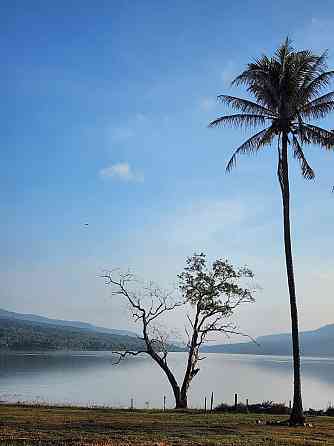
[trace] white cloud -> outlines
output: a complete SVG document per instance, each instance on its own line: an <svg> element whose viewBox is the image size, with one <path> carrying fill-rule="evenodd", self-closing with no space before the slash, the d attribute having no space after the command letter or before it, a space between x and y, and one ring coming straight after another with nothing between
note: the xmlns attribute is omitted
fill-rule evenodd
<svg viewBox="0 0 334 446"><path fill-rule="evenodd" d="M99 174L101 178L113 178L128 182L133 181L140 182L144 180L144 178L142 174L138 172L135 172L127 162L121 163L116 163L100 170Z"/></svg>

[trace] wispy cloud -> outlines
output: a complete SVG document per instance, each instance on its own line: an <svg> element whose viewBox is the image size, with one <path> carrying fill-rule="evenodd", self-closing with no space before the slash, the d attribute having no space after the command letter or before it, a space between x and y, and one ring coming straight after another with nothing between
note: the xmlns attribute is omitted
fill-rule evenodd
<svg viewBox="0 0 334 446"><path fill-rule="evenodd" d="M142 174L138 172L133 170L131 166L126 161L121 163L116 163L112 165L108 166L104 168L99 171L99 176L104 179L111 178L117 179L122 181L131 182L129 181L136 182L141 182L145 179Z"/></svg>

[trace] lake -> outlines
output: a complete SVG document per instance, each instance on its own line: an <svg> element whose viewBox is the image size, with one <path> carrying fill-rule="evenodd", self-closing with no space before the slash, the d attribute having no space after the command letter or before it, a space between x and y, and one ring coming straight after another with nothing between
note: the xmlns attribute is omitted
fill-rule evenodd
<svg viewBox="0 0 334 446"><path fill-rule="evenodd" d="M0 400L12 402L31 402L88 405L105 405L115 407L129 407L132 397L135 408L161 408L163 404L163 396L166 395L168 407L172 408L174 404L172 392L165 376L158 366L148 356L128 358L117 365L113 365L111 352L48 352L44 353L0 353ZM247 397L250 403L268 400L288 403L292 395L292 364L290 358L274 356L237 355L210 353L205 353L206 359L201 361L199 374L195 377L189 394L189 406L196 408L203 407L205 395L209 398L213 390L216 404L222 401L230 403L234 402L234 393L238 393L240 401L245 402ZM302 358L302 367L304 408L326 408L330 402L334 402L334 358ZM182 376L186 357L184 353L169 353L169 362L178 377Z"/></svg>

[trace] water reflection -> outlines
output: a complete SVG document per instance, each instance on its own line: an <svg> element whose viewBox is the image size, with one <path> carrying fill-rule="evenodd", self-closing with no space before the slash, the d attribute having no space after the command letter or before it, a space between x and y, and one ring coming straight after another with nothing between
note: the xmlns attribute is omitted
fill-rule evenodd
<svg viewBox="0 0 334 446"><path fill-rule="evenodd" d="M65 353L44 353L0 354L0 400L20 401L36 401L62 403L111 405L117 407L127 407L130 403L130 399L134 397L136 407L145 407L147 400L151 407L162 407L163 395L167 396L169 408L173 406L173 397L166 378L159 368L147 356L131 358L113 366L114 358L110 352L87 352ZM190 394L190 402L193 407L202 407L204 395L209 395L211 391L215 391L215 401L231 401L235 392L239 393L241 399L249 398L252 402L268 399L288 402L292 392L292 366L291 359L286 357L216 354L210 353L201 365L201 371L195 379ZM303 384L305 407L323 407L330 401L334 401L334 358L303 358L302 363ZM170 364L178 378L182 377L186 357L184 353L171 353Z"/></svg>
<svg viewBox="0 0 334 446"><path fill-rule="evenodd" d="M306 357L301 359L301 365L302 375L304 378L308 378L334 386L334 358L308 358ZM288 373L291 374L293 369L292 363L292 359L285 357L264 357L263 360L255 360L254 365L259 368L268 370L268 371L284 375Z"/></svg>

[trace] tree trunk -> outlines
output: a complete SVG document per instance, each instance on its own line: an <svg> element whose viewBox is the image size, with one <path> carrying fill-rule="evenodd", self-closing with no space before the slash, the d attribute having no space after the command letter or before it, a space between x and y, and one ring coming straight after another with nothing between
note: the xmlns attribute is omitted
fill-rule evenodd
<svg viewBox="0 0 334 446"><path fill-rule="evenodd" d="M176 403L175 408L178 409L187 409L188 406L187 401L187 395L180 392L179 398L177 400L176 398Z"/></svg>
<svg viewBox="0 0 334 446"><path fill-rule="evenodd" d="M175 401L175 409L187 409L187 394L183 393L176 381L172 379L173 380L168 379L172 387L174 395Z"/></svg>
<svg viewBox="0 0 334 446"><path fill-rule="evenodd" d="M172 388L175 400L175 409L187 409L187 396L186 392L181 391L181 390L174 375L170 369L165 361L152 349L149 344L149 348L148 352L152 358L152 359L156 361L161 368L165 373Z"/></svg>
<svg viewBox="0 0 334 446"><path fill-rule="evenodd" d="M290 418L290 423L294 425L303 424L305 420L303 413L302 397L301 392L300 359L299 337L298 324L298 317L294 277L292 253L290 227L290 200L289 183L288 160L288 141L287 134L283 133L282 140L282 151L279 155L279 163L278 174L282 193L284 228L284 238L287 278L290 298L290 306L292 330L293 361L294 379L294 385L293 406Z"/></svg>
<svg viewBox="0 0 334 446"><path fill-rule="evenodd" d="M172 387L175 399L175 409L187 409L187 394L185 394L181 391L179 386L174 384L173 385L171 381L170 383Z"/></svg>
<svg viewBox="0 0 334 446"><path fill-rule="evenodd" d="M183 381L181 388L180 397L180 401L181 407L186 408L187 406L187 395L190 384L195 375L198 373L199 369L195 369L196 365L198 361L198 352L199 346L197 345L198 337L198 329L199 317L201 309L198 303L196 307L196 312L195 319L193 325L193 333L189 349L188 356L187 365Z"/></svg>
<svg viewBox="0 0 334 446"><path fill-rule="evenodd" d="M170 379L170 377L169 376L169 381L173 390L175 401L175 409L187 409L188 405L187 400L187 393L181 390L179 386L174 378Z"/></svg>

